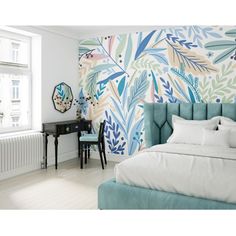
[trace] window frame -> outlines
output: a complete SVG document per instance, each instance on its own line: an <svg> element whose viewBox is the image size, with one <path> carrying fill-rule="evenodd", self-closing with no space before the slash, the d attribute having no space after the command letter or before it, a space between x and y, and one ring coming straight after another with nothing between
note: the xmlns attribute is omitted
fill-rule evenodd
<svg viewBox="0 0 236 236"><path fill-rule="evenodd" d="M27 116L28 118L28 124L23 126L15 127L9 126L5 128L1 127L0 128L0 134L15 132L31 130L32 128L32 37L17 33L5 30L6 29L0 29L0 36L7 37L12 39L15 41L22 40L26 42L28 47L28 65L19 63L10 62L6 62L0 61L0 73L8 74L23 75L28 76L27 81L28 79L28 99L29 97L28 106L28 112ZM12 97L12 90L9 95L11 101L15 101ZM12 119L12 117L9 118Z"/></svg>

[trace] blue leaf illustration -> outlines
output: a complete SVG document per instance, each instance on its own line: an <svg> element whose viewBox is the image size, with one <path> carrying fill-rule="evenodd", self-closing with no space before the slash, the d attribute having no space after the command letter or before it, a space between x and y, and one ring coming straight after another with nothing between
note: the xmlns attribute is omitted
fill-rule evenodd
<svg viewBox="0 0 236 236"><path fill-rule="evenodd" d="M142 40L142 32L139 32L138 35L138 39L137 48L138 48Z"/></svg>
<svg viewBox="0 0 236 236"><path fill-rule="evenodd" d="M129 113L128 119L127 122L127 130L129 131L134 119L135 115L135 107L133 107L133 108Z"/></svg>
<svg viewBox="0 0 236 236"><path fill-rule="evenodd" d="M106 84L111 80L113 80L118 77L124 74L126 72L122 71L119 71L121 72L117 72L111 75L107 78L104 80L98 82L97 84L102 84L100 83L105 84Z"/></svg>
<svg viewBox="0 0 236 236"><path fill-rule="evenodd" d="M143 118L139 120L133 127L130 133L128 147L128 154L131 155L135 152L137 148L140 144L139 136L142 128L143 126Z"/></svg>
<svg viewBox="0 0 236 236"><path fill-rule="evenodd" d="M168 63L167 59L163 53L159 53L157 54L149 54L152 56L160 63L167 65L168 65Z"/></svg>
<svg viewBox="0 0 236 236"><path fill-rule="evenodd" d="M124 76L120 81L118 85L118 92L121 97L122 94L124 89L125 83L125 81L126 77Z"/></svg>
<svg viewBox="0 0 236 236"><path fill-rule="evenodd" d="M110 97L113 103L113 105L114 105L116 110L120 116L122 120L123 124L125 124L125 117L124 119L123 112L125 111L122 111L119 105L113 97Z"/></svg>
<svg viewBox="0 0 236 236"><path fill-rule="evenodd" d="M188 90L191 101L191 103L195 103L196 102L194 97L193 93L189 87L188 86Z"/></svg>
<svg viewBox="0 0 236 236"><path fill-rule="evenodd" d="M118 124L115 124L115 122L113 122L111 116L107 113L109 112L105 111L106 120L106 124L104 130L105 137L108 144L108 146L111 152L115 154L119 154L123 155L124 153L126 143L123 138L124 137L120 137L121 135L120 131L119 130L120 128ZM112 136L111 134L112 132Z"/></svg>
<svg viewBox="0 0 236 236"><path fill-rule="evenodd" d="M145 97L145 94L148 87L149 83L147 79L147 72L146 70L142 72L139 78L135 80L134 84L130 89L130 96L128 98L128 111L139 102L139 100Z"/></svg>
<svg viewBox="0 0 236 236"><path fill-rule="evenodd" d="M151 38L156 31L155 29L154 31L153 31L146 36L139 45L135 54L135 60L137 59L144 50L149 42Z"/></svg>
<svg viewBox="0 0 236 236"><path fill-rule="evenodd" d="M155 92L158 94L158 84L155 76L152 70L151 72L152 76L154 85Z"/></svg>

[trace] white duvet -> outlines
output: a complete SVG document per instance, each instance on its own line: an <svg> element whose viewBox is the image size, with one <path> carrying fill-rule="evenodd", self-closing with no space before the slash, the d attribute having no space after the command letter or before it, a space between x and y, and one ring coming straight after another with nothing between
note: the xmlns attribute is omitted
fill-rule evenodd
<svg viewBox="0 0 236 236"><path fill-rule="evenodd" d="M229 148L202 146L198 145L174 144L163 144L161 145L157 145L138 153L135 156L120 163L115 166L115 176L117 182L135 186L183 194L185 195L217 200L233 203L236 203L236 148Z"/></svg>

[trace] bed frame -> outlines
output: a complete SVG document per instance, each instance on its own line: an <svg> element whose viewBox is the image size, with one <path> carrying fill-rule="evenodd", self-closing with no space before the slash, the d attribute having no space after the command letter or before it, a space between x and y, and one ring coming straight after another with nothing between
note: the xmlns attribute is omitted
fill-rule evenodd
<svg viewBox="0 0 236 236"><path fill-rule="evenodd" d="M200 198L192 197L179 194L137 187L116 183L115 180L111 180L100 185L98 189L98 208L101 209L236 209L236 204L231 204L223 202ZM174 114L189 120L202 120L209 119L215 116L224 116L236 120L236 104L213 104L197 103L193 104L187 103L167 103L163 104L151 103L144 104L144 125L146 146L148 147L159 144L165 143L168 138L172 133L172 115Z"/></svg>

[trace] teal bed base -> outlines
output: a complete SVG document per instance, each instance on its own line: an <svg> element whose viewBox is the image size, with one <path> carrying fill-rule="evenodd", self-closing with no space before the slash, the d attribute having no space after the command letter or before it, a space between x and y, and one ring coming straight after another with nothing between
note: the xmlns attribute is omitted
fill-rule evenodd
<svg viewBox="0 0 236 236"><path fill-rule="evenodd" d="M178 194L132 186L116 183L115 180L111 180L100 185L98 191L98 208L101 209L236 209L236 204L232 204L224 202L217 201ZM198 103L192 104L188 103L174 104L168 103L164 104L150 103L144 104L144 126L146 147L164 143L172 133L172 115L174 114L190 120L202 120L209 119L215 116L224 116L236 120L236 104L212 104Z"/></svg>
<svg viewBox="0 0 236 236"><path fill-rule="evenodd" d="M123 184L117 183L113 180L109 180L99 186L98 191L98 208L101 209L236 209L236 204L233 204L217 201L200 198L192 197L179 194L160 191L138 187L131 186Z"/></svg>

